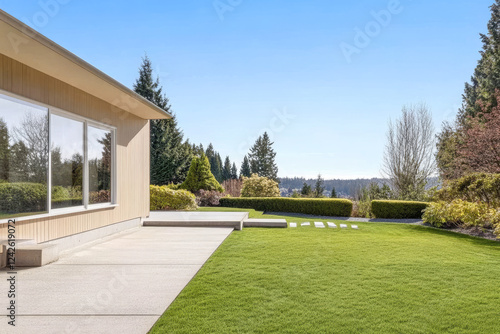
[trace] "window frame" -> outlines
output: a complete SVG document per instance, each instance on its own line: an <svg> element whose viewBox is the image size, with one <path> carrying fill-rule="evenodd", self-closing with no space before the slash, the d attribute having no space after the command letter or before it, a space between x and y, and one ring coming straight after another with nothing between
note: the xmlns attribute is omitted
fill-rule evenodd
<svg viewBox="0 0 500 334"><path fill-rule="evenodd" d="M55 107L0 89L0 99L6 99L9 101L26 105L43 111L47 113L49 133L48 136L49 145L47 173L47 212L39 215L31 215L16 217L16 221L23 221L43 218L74 213L83 213L103 209L113 208L118 206L117 199L117 160L116 156L117 152L116 138L117 128L113 126L96 121L92 119L69 112L60 108ZM54 115L83 123L83 151L84 155L83 168L83 184L82 189L83 201L83 205L65 208L52 209L51 197L52 183L52 159L50 149L52 141L52 131L51 116ZM88 126L111 132L111 202L93 204L89 204L89 175L88 152ZM8 222L8 219L1 219L0 224Z"/></svg>

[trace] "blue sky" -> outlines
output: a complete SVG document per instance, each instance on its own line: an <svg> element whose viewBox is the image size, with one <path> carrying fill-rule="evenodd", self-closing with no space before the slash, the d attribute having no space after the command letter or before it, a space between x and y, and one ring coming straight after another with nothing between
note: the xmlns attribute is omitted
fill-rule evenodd
<svg viewBox="0 0 500 334"><path fill-rule="evenodd" d="M233 0L149 1L108 1L46 0L36 1L0 0L0 7L127 86L132 87L143 55L148 54L169 98L185 135L193 142L207 146L210 141L223 156L228 155L239 164L256 137L268 129L274 141L280 176L298 176L315 177L319 172L326 178L380 177L388 120L397 118L404 104L426 103L431 108L437 131L444 120L453 120L460 105L464 82L469 80L479 58L480 42L478 33L485 33L493 0L450 0L292 1Z"/></svg>

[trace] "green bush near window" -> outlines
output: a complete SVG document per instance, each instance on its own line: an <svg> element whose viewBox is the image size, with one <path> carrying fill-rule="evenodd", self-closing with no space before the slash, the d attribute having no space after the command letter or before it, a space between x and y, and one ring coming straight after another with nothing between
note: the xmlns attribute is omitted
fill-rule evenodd
<svg viewBox="0 0 500 334"><path fill-rule="evenodd" d="M36 183L0 183L0 211L3 213L14 213L14 214L27 212L38 212L47 210L47 185Z"/></svg>
<svg viewBox="0 0 500 334"><path fill-rule="evenodd" d="M349 217L351 213L353 204L352 201L345 199L323 199L301 198L242 198L220 198L220 205L224 207L243 208L249 208L261 211L297 213L309 214L323 216Z"/></svg>
<svg viewBox="0 0 500 334"><path fill-rule="evenodd" d="M185 190L176 190L170 189L166 186L158 186L150 185L150 209L154 211L155 210L193 210L197 208L195 195Z"/></svg>
<svg viewBox="0 0 500 334"><path fill-rule="evenodd" d="M395 219L421 219L423 214L423 210L430 204L426 202L398 201L390 200L375 200L371 202L371 210L373 214L376 218Z"/></svg>

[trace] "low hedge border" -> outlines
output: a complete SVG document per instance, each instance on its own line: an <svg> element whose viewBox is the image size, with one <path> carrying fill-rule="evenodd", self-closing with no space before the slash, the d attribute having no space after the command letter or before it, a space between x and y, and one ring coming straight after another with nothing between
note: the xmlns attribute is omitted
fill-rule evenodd
<svg viewBox="0 0 500 334"><path fill-rule="evenodd" d="M423 211L427 208L430 203L424 202L401 201L387 200L375 200L371 202L371 210L373 214L376 218L393 219L422 219Z"/></svg>
<svg viewBox="0 0 500 334"><path fill-rule="evenodd" d="M299 213L325 216L348 217L351 215L353 205L352 201L345 199L333 199L285 198L230 198L226 197L219 200L222 207L243 208L248 208L260 211Z"/></svg>

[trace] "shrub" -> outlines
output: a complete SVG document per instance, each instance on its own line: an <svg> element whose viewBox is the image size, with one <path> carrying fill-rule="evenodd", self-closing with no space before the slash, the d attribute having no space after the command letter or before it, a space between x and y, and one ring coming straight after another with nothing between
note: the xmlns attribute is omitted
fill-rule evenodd
<svg viewBox="0 0 500 334"><path fill-rule="evenodd" d="M220 204L219 200L225 196L225 194L224 193L213 191L200 190L200 191L196 193L196 202L198 206L207 207L219 206Z"/></svg>
<svg viewBox="0 0 500 334"><path fill-rule="evenodd" d="M224 207L243 208L249 208L261 211L265 211L284 212L309 214L323 216L330 216L349 217L351 213L353 205L351 201L346 199L330 199L288 198L226 198L228 197L220 199L220 205Z"/></svg>
<svg viewBox="0 0 500 334"><path fill-rule="evenodd" d="M90 192L89 195L89 204L106 203L111 202L111 192L108 190L101 190L99 191Z"/></svg>
<svg viewBox="0 0 500 334"><path fill-rule="evenodd" d="M33 183L0 183L0 211L6 213L17 213L30 212L47 211L47 186L43 184Z"/></svg>
<svg viewBox="0 0 500 334"><path fill-rule="evenodd" d="M473 227L490 228L500 225L500 212L494 209L489 208L485 203L475 203L458 200L454 200L453 202L449 203L443 201L432 203L426 208L423 216L424 222L428 223L436 227L458 227L469 228Z"/></svg>
<svg viewBox="0 0 500 334"><path fill-rule="evenodd" d="M192 210L197 208L196 204L195 195L185 190L174 190L170 189L166 186L158 186L150 185L150 210Z"/></svg>
<svg viewBox="0 0 500 334"><path fill-rule="evenodd" d="M224 190L217 180L215 178L210 169L210 164L208 159L203 153L200 157L194 157L193 159L185 181L180 185L180 189L184 189L194 193L198 192L200 190L207 190L211 191L213 190L223 192Z"/></svg>
<svg viewBox="0 0 500 334"><path fill-rule="evenodd" d="M470 202L484 202L493 207L500 207L500 174L474 173L450 182L441 190L437 191L436 196L436 200L451 201L458 199Z"/></svg>
<svg viewBox="0 0 500 334"><path fill-rule="evenodd" d="M422 218L423 210L430 204L425 202L398 201L388 200L375 200L371 202L371 209L373 214L376 218L395 219L418 219Z"/></svg>
<svg viewBox="0 0 500 334"><path fill-rule="evenodd" d="M280 197L280 192L279 187L277 182L272 180L265 177L260 177L256 174L252 174L251 178L243 178L243 184L241 192L241 197Z"/></svg>

